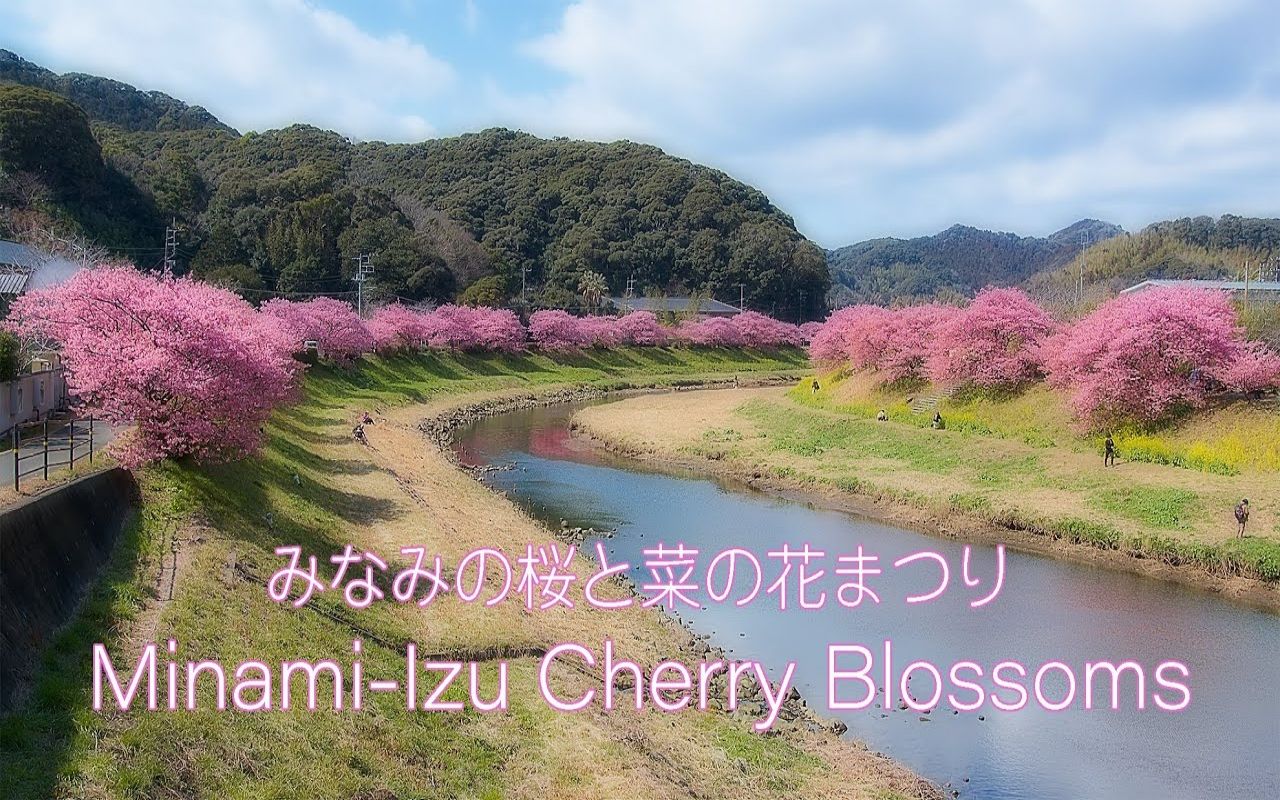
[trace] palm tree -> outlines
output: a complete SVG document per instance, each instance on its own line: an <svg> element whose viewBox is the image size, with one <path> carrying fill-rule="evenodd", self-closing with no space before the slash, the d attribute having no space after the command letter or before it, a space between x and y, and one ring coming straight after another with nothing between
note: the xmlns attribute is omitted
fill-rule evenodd
<svg viewBox="0 0 1280 800"><path fill-rule="evenodd" d="M577 286L578 293L582 295L590 310L595 311L599 306L604 296L608 291L608 285L603 275L593 271L586 271L581 276Z"/></svg>

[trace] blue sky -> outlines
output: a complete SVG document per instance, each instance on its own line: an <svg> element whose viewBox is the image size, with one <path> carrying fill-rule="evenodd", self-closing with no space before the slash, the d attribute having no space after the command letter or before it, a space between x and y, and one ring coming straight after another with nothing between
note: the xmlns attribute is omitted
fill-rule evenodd
<svg viewBox="0 0 1280 800"><path fill-rule="evenodd" d="M1157 219L1201 213L1280 216L1280 4L1272 0L985 0L866 2L839 0L189 0L7 0L0 9L0 44L52 69L103 74L200 104L240 130L262 130L302 120L364 139L410 141L500 125L548 136L637 140L721 169L762 189L820 244L831 247L874 236L926 234L956 223L1042 235L1089 215L1135 229Z"/></svg>

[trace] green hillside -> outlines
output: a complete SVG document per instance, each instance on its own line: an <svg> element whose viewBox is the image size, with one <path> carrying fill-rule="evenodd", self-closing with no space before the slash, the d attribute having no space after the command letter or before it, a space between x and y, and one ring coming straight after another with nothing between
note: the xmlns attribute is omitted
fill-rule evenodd
<svg viewBox="0 0 1280 800"><path fill-rule="evenodd" d="M1028 237L956 225L936 235L908 239L884 238L865 241L830 251L827 255L834 283L830 297L833 307L866 301L885 305L941 296L970 295L988 285L1016 285L1039 271L1055 269L1069 262L1083 247L1085 242L1098 242L1125 233L1119 226L1096 220L1082 220L1047 237Z"/></svg>
<svg viewBox="0 0 1280 800"><path fill-rule="evenodd" d="M446 301L476 283L504 302L518 295L525 275L535 304L572 305L579 276L588 269L604 275L612 291L621 292L632 278L638 291L701 291L735 300L743 283L751 307L790 318L819 316L829 281L824 256L763 193L715 170L667 155L654 147L627 142L599 143L537 137L500 129L413 144L355 143L338 134L305 126L240 135L198 107L91 75L58 76L0 50L0 127L0 131L57 129L83 163L69 164L63 149L27 136L19 148L0 143L0 235L19 236L35 223L67 227L99 239L148 267L160 263L164 224L176 218L181 232L177 265L260 297L274 292L335 293L351 291L352 259L361 252L374 252L375 295Z"/></svg>

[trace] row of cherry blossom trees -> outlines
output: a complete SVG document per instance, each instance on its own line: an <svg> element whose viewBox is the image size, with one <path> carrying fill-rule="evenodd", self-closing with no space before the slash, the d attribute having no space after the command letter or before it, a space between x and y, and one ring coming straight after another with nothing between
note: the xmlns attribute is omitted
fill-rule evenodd
<svg viewBox="0 0 1280 800"><path fill-rule="evenodd" d="M227 460L253 452L261 443L263 425L273 410L290 399L304 363L295 357L313 345L325 359L345 366L369 351L389 354L425 350L516 352L532 346L549 352L604 347L678 344L761 347L795 346L805 341L800 329L754 312L667 329L649 312L634 312L622 317L576 317L559 310L534 313L527 329L510 310L448 305L426 312L394 304L380 309L366 322L344 301L322 297L302 302L274 298L256 309L237 295L190 278L144 273L126 265L106 265L80 272L63 284L27 293L13 303L4 327L28 339L57 346L69 370L68 387L82 408L114 423L134 422L136 432L114 448L122 463L131 467L160 458L190 456L204 460Z"/></svg>
<svg viewBox="0 0 1280 800"><path fill-rule="evenodd" d="M1042 379L1067 392L1072 408L1084 423L1097 427L1126 422L1156 423L1179 411L1203 406L1214 393L1259 391L1280 386L1280 356L1246 337L1233 304L1226 293L1191 289L1156 289L1114 298L1074 323L1059 323L1019 289L993 288L980 292L967 306L921 305L892 309L864 304L836 310L812 337L809 354L817 364L875 372L887 383L907 380L990 389L1016 389Z"/></svg>

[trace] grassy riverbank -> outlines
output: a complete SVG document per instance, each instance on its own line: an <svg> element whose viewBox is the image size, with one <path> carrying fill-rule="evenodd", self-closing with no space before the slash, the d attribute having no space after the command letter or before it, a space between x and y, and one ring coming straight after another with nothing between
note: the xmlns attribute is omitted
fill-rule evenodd
<svg viewBox="0 0 1280 800"><path fill-rule="evenodd" d="M1273 583L1280 580L1280 500L1275 491L1277 474L1266 467L1266 447L1279 439L1270 412L1236 408L1226 410L1237 427L1226 432L1249 443L1230 469L1206 471L1122 457L1117 467L1104 469L1093 442L1072 432L1060 404L1049 396L944 401L941 408L948 425L944 432L929 429L930 414L912 414L904 396L873 389L854 378L830 377L815 396L806 378L797 388L641 398L581 411L576 423L589 434L620 450L711 463L717 471L744 477L768 478L789 486L861 497L920 512L954 535L965 535L964 518L981 527L1020 532L1224 575L1240 575ZM1243 495L1254 503L1249 537L1237 540L1231 510ZM1171 451L1194 449L1196 439L1182 429L1157 442ZM1192 424L1211 431L1222 421L1206 418ZM874 418L882 407L890 414L887 423Z"/></svg>
<svg viewBox="0 0 1280 800"><path fill-rule="evenodd" d="M325 593L300 610L268 600L263 582L280 563L272 548L293 543L322 558L348 544L399 560L398 547L418 543L450 562L482 543L512 551L549 538L545 530L448 463L422 439L416 420L481 395L586 383L604 388L689 382L735 374L776 373L804 367L803 355L641 349L561 358L440 356L366 361L353 370L316 369L306 380L304 399L274 417L261 455L229 466L162 463L142 473L143 507L81 613L49 649L26 707L0 722L0 794L7 798L84 797L256 797L361 798L547 796L571 797L774 796L910 797L926 791L904 769L819 731L798 726L778 737L748 735L748 720L723 714L553 713L534 693L537 652L555 642L574 639L594 648L608 635L628 657L649 665L671 655L693 661L689 634L658 615L638 609L606 613L579 608L528 615L514 602L483 610L442 598L426 609L383 602L356 613ZM363 639L366 673L393 678L403 673L402 644L415 640L422 652L483 661L482 686L493 689L495 657L509 657L512 709L506 714L405 712L401 695L369 695L364 712L293 711L252 714L214 711L207 681L198 711L95 713L90 709L90 644L103 640L119 664L136 657L143 642L177 639L177 660L262 661L333 658L346 666L353 638ZM349 435L357 410L376 414L366 448ZM583 688L590 678L567 670L552 674L561 686ZM447 699L464 699L461 683Z"/></svg>

